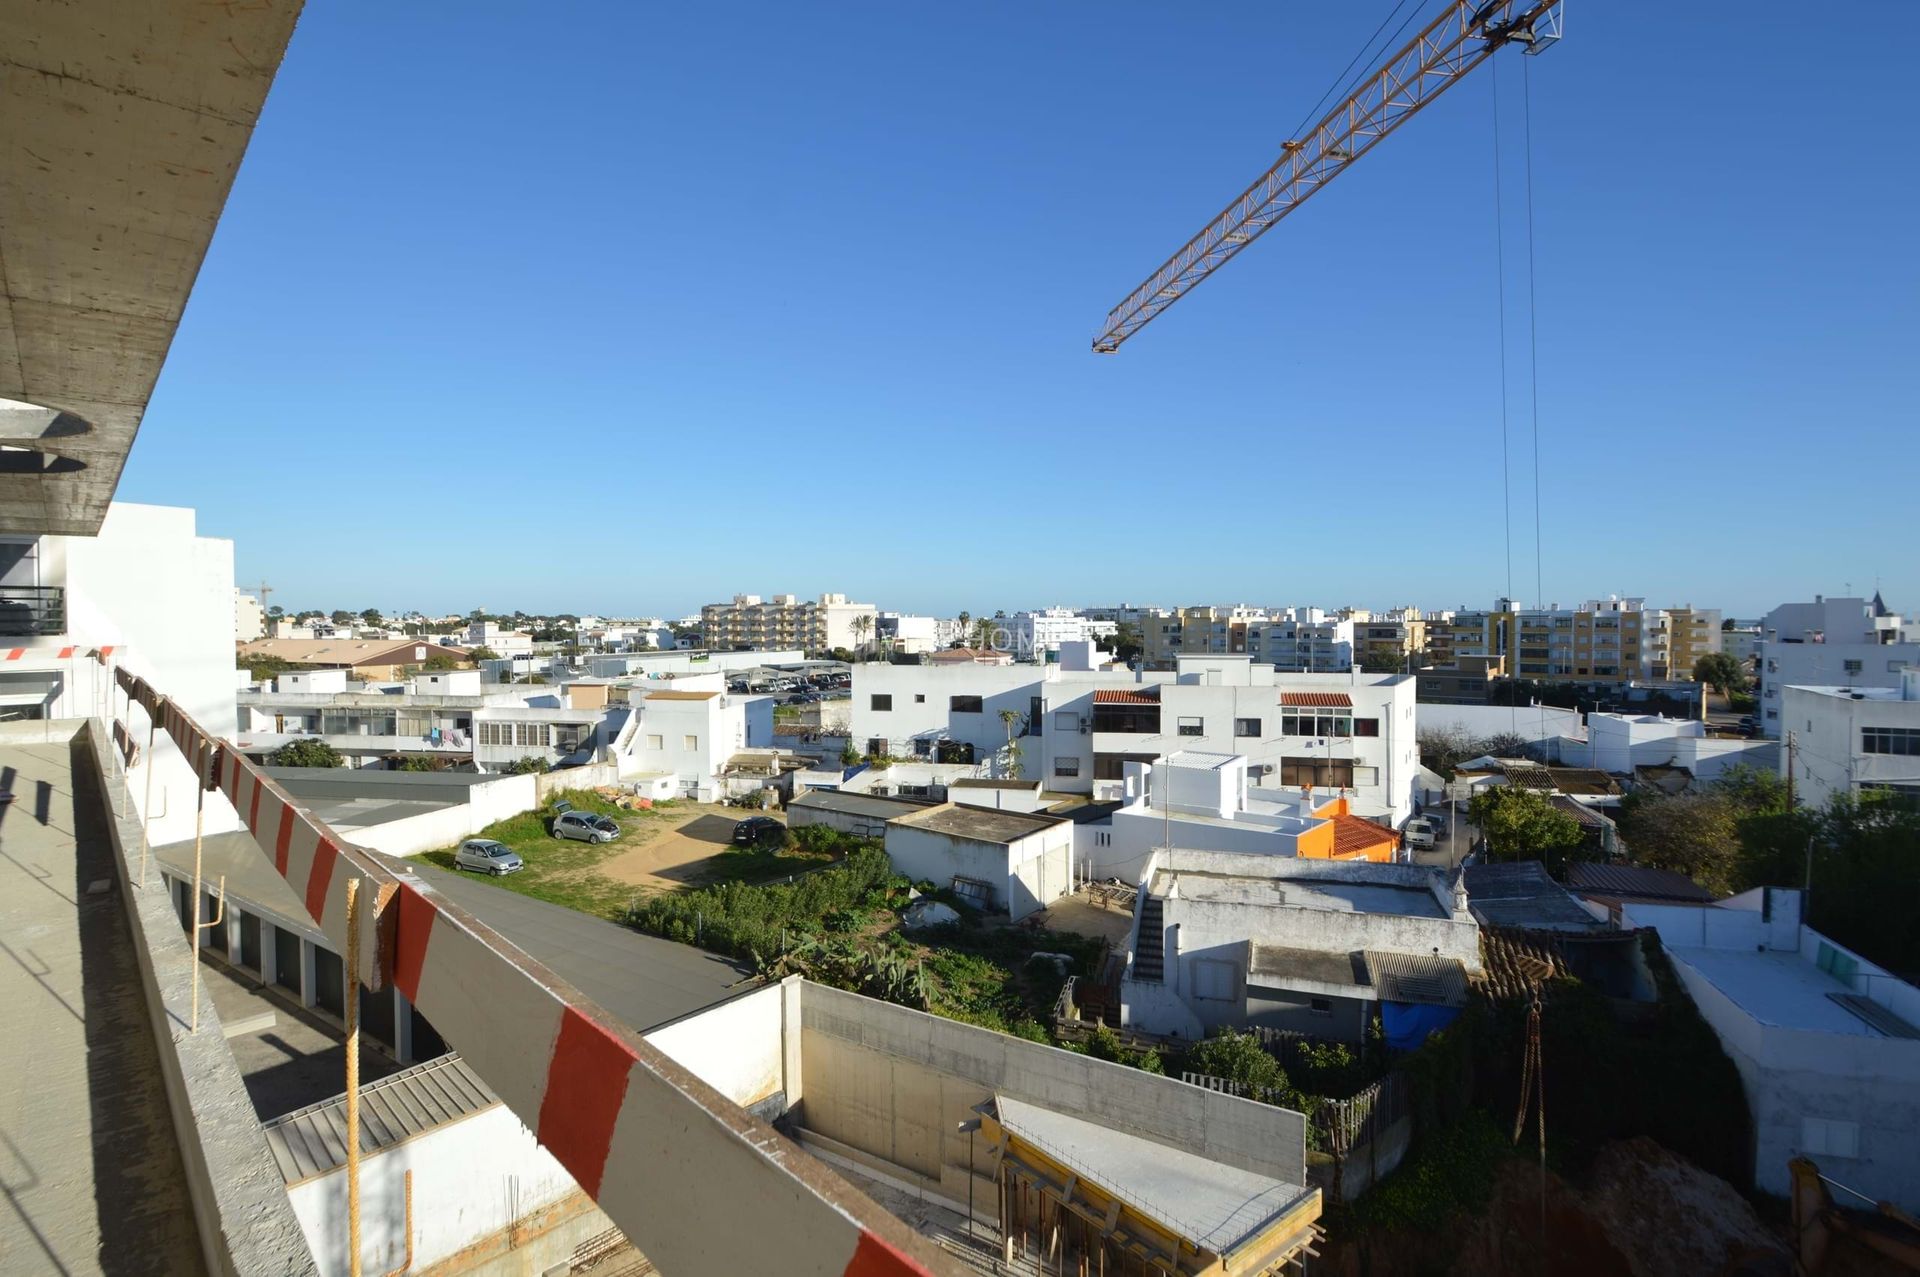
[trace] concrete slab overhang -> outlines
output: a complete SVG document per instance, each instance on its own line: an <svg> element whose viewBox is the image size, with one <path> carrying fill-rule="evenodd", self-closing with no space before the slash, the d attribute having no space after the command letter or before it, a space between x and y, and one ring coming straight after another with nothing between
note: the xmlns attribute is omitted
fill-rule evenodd
<svg viewBox="0 0 1920 1277"><path fill-rule="evenodd" d="M0 469L0 533L93 535L101 523L247 144L302 7L301 0L256 0L244 5L205 4L202 0L109 0L85 5L56 0L9 0L0 58L0 401Z"/></svg>

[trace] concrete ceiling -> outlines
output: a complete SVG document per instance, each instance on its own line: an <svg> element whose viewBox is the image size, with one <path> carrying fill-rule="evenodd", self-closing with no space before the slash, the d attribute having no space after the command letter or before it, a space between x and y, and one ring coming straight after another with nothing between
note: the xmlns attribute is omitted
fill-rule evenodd
<svg viewBox="0 0 1920 1277"><path fill-rule="evenodd" d="M104 516L239 164L302 7L297 0L0 0L0 316L0 401L0 443L0 533L95 534Z"/></svg>

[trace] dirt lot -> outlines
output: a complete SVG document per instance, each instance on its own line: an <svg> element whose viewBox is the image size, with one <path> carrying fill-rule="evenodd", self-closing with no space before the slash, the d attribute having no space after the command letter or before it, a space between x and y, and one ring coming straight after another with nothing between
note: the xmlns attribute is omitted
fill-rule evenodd
<svg viewBox="0 0 1920 1277"><path fill-rule="evenodd" d="M661 825L596 866L595 873L625 885L653 889L670 889L699 884L709 876L705 861L729 848L732 830L739 820L758 813L715 805L691 804L675 813L680 817L675 823Z"/></svg>

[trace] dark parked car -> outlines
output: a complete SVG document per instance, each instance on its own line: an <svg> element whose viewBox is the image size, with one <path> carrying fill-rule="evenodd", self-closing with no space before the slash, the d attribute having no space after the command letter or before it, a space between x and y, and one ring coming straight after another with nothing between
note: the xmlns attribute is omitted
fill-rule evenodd
<svg viewBox="0 0 1920 1277"><path fill-rule="evenodd" d="M734 828L731 841L737 846L772 845L782 845L787 838L787 827L781 822L769 817L760 816L748 818L737 823Z"/></svg>

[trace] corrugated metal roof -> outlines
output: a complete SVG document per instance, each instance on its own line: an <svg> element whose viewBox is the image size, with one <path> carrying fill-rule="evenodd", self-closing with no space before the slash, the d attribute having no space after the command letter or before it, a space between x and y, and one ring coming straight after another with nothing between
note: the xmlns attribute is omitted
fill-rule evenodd
<svg viewBox="0 0 1920 1277"><path fill-rule="evenodd" d="M1715 899L1713 893L1682 874L1669 870L1643 866L1589 862L1573 862L1568 867L1568 886L1580 894L1599 894L1642 900L1666 900L1680 902L1709 902Z"/></svg>
<svg viewBox="0 0 1920 1277"><path fill-rule="evenodd" d="M1350 695L1343 693L1293 692L1281 692L1280 697L1280 705L1285 706L1323 708L1351 708L1353 704Z"/></svg>
<svg viewBox="0 0 1920 1277"><path fill-rule="evenodd" d="M1468 984L1465 969L1460 960L1433 956L1369 950L1364 955L1369 975L1381 1001L1457 1006L1465 1005Z"/></svg>
<svg viewBox="0 0 1920 1277"><path fill-rule="evenodd" d="M484 1111L500 1102L458 1054L449 1054L361 1087L360 1142L362 1156L393 1146L415 1136ZM265 1123L263 1130L270 1149L288 1186L345 1165L345 1095L340 1095Z"/></svg>
<svg viewBox="0 0 1920 1277"><path fill-rule="evenodd" d="M1159 705L1157 687L1151 691L1139 691L1127 689L1096 689L1093 695L1093 704L1132 704Z"/></svg>

